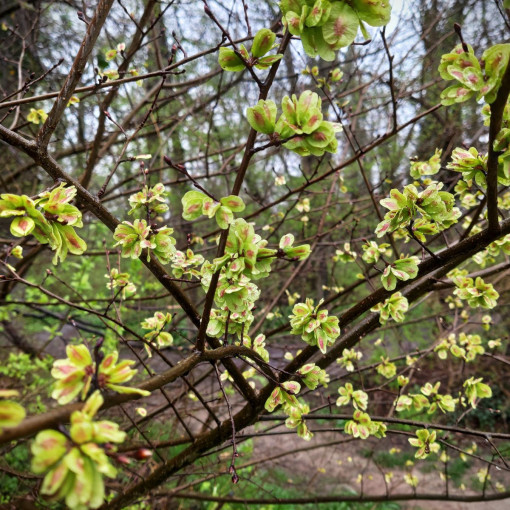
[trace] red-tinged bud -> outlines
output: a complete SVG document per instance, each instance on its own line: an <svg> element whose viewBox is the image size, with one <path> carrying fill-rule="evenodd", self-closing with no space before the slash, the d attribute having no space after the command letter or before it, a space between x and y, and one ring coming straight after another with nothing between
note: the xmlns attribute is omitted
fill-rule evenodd
<svg viewBox="0 0 510 510"><path fill-rule="evenodd" d="M77 11L77 15L78 19L79 19L88 25L89 23L85 17L84 13L81 11Z"/></svg>
<svg viewBox="0 0 510 510"><path fill-rule="evenodd" d="M236 472L232 476L232 482L233 484L237 484L239 481L239 477Z"/></svg>
<svg viewBox="0 0 510 510"><path fill-rule="evenodd" d="M146 448L140 448L142 449L138 449L134 454L133 457L138 460L144 460L148 458L152 457L153 453L152 451Z"/></svg>
<svg viewBox="0 0 510 510"><path fill-rule="evenodd" d="M115 458L116 461L122 464L128 465L131 461L131 459L125 455L117 455Z"/></svg>

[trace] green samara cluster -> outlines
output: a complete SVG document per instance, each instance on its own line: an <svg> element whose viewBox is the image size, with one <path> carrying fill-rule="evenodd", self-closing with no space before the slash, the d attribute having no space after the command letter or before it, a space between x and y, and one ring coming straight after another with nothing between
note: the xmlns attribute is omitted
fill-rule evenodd
<svg viewBox="0 0 510 510"><path fill-rule="evenodd" d="M364 38L369 38L364 23L376 27L385 25L390 21L391 7L389 0L349 0L345 1L311 0L282 0L279 5L283 15L283 22L292 35L300 36L305 52L311 57L319 56L326 61L334 60L336 51L351 44L355 39L360 28Z"/></svg>
<svg viewBox="0 0 510 510"><path fill-rule="evenodd" d="M335 134L342 130L338 124L325 120L322 111L322 101L318 94L307 90L302 93L298 99L296 95L284 97L281 104L283 111L277 122L277 106L272 100L260 100L256 106L247 109L246 113L248 121L253 129L283 142L283 146L302 156L321 156L326 152L335 153L339 144Z"/></svg>

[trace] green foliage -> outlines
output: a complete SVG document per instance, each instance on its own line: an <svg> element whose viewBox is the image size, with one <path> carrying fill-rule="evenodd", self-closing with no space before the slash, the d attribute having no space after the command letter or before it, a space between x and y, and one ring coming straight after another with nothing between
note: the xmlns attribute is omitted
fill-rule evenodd
<svg viewBox="0 0 510 510"><path fill-rule="evenodd" d="M43 109L40 109L30 108L30 112L27 116L27 121L32 123L36 125L39 125L40 123L44 124L48 115L47 114Z"/></svg>
<svg viewBox="0 0 510 510"><path fill-rule="evenodd" d="M418 412L422 411L423 409L428 408L430 404L427 397L421 394L411 394L406 395L401 395L396 399L395 404L396 411L400 413L412 409Z"/></svg>
<svg viewBox="0 0 510 510"><path fill-rule="evenodd" d="M241 313L245 310L251 310L260 295L260 289L254 284L250 280L245 274L238 274L235 280L229 278L226 271L221 271L219 279L217 289L215 296L215 302L221 309L225 309L232 313ZM207 289L210 284L210 280L206 277L210 275L203 275L202 284ZM236 266L235 261L232 265Z"/></svg>
<svg viewBox="0 0 510 510"><path fill-rule="evenodd" d="M408 299L399 292L393 294L382 303L380 303L371 309L372 311L380 313L380 323L384 324L391 318L397 322L403 322L407 311L409 307Z"/></svg>
<svg viewBox="0 0 510 510"><path fill-rule="evenodd" d="M414 457L418 459L423 459L427 458L430 453L437 453L440 449L440 445L436 441L436 431L430 431L426 429L420 429L416 431L416 438L409 438L408 440L410 444L418 449Z"/></svg>
<svg viewBox="0 0 510 510"><path fill-rule="evenodd" d="M200 272L197 267L202 265L205 259L201 254L196 254L189 248L184 252L178 250L174 253L172 265L172 273L176 278L191 277L200 278Z"/></svg>
<svg viewBox="0 0 510 510"><path fill-rule="evenodd" d="M213 260L213 270L223 269L228 278L234 278L238 275L242 275L250 279L256 280L267 277L271 270L271 264L276 256L278 251L267 248L268 242L259 235L255 233L254 227L243 219L237 219L231 224L225 248L225 256ZM209 270L205 266L204 271Z"/></svg>
<svg viewBox="0 0 510 510"><path fill-rule="evenodd" d="M240 197L232 195L220 199L220 202L216 202L210 197L199 191L189 191L182 198L183 213L182 215L185 220L192 221L205 214L209 218L215 217L218 226L222 229L227 229L230 224L234 221L234 212L240 212L244 210L245 206L243 201Z"/></svg>
<svg viewBox="0 0 510 510"><path fill-rule="evenodd" d="M382 256L389 255L391 252L389 244L385 243L379 244L374 241L366 241L362 246L364 252L361 258L368 264L373 264L379 261Z"/></svg>
<svg viewBox="0 0 510 510"><path fill-rule="evenodd" d="M415 179L428 175L434 175L438 173L441 167L441 161L442 149L436 149L434 155L427 161L415 161L411 162L410 169L410 175Z"/></svg>
<svg viewBox="0 0 510 510"><path fill-rule="evenodd" d="M368 414L359 410L355 410L353 414L353 419L346 422L344 429L344 432L356 438L366 439L371 435L380 438L385 437L386 427L384 423L376 421L372 421Z"/></svg>
<svg viewBox="0 0 510 510"><path fill-rule="evenodd" d="M262 29L257 32L254 38L252 48L252 53L255 58L259 58L263 56L267 53L274 47L274 43L276 38L276 34L268 29Z"/></svg>
<svg viewBox="0 0 510 510"><path fill-rule="evenodd" d="M207 331L211 335L215 337L221 337L226 331L227 322L229 322L228 332L236 334L240 339L251 323L254 318L250 312L260 295L260 289L251 281L267 277L271 270L271 263L277 258L287 258L291 260L301 260L307 258L310 252L309 245L294 246L294 236L289 234L281 238L279 250L275 250L266 248L268 242L255 233L253 226L242 219L237 219L232 222L230 226L224 255L211 263L205 262L202 267L201 274L201 283L204 289L208 289L214 272L220 271L218 284L215 295L215 303L220 309L213 309Z"/></svg>
<svg viewBox="0 0 510 510"><path fill-rule="evenodd" d="M285 426L309 441L314 436L309 428L310 413L333 412L324 400L332 395L310 391L328 387L330 375L321 367L332 361L333 352L340 366L332 374L337 407L352 406L352 420L314 420L314 426L336 427L352 437L347 440L385 437L386 424L371 417L398 415L391 426L404 433L416 434L409 442L417 451L393 455L395 465L410 468L412 455L420 460L439 452L440 422L462 427L481 418L504 416L505 396L488 401L498 389L483 382L476 369L499 349L496 354L504 357L505 333L498 315L487 318L464 307L493 309L499 296L490 283L469 276L473 264L481 268L510 255L510 234L494 241L465 262L465 270L449 273L455 293L446 299L415 299L431 278L429 290L434 290L437 274L418 274L419 255L426 261L424 268L441 268L447 260L417 246L434 240L434 251L456 243L454 226L463 213L459 238L480 232L486 226L483 208L488 156L476 148L455 148L446 168L458 173L454 194L447 174L440 176L452 192L443 191L443 183L429 179L441 170L442 149L410 162L410 177L402 172L400 161L407 161L410 147L426 154L425 147L410 136L418 120L405 124L404 113L423 118L411 109L399 105L408 96L402 84L416 78L402 74L404 67L390 54L389 37L380 46L394 67L390 79L382 78L352 89L353 70L360 55L381 56L375 45L343 59L345 79L338 68L307 65L304 81L314 81L318 93L306 90L297 97L282 80L271 90L272 71L263 82L255 70L266 70L284 56L270 53L277 46L275 33L266 28L256 31L250 51L243 45L219 48L218 60L223 70L244 72L240 97L283 97L280 114L274 100L261 100L246 111L249 126L268 137L265 145L255 146L256 137L250 134L246 145L239 139L240 112L245 108L232 88L238 82L216 70L203 72L214 63L216 48L202 46L197 54L205 58L205 67L195 67L195 56L185 60L186 76L176 54L184 51L176 35L166 72L173 77L162 85L134 134L126 134L126 146L114 143L115 129L108 147L109 164L116 160L115 172L104 169L93 175L86 189L97 189L107 174L115 185L133 186L133 169L124 164L139 161L141 181L128 203L117 201L127 194L102 187L99 200L88 202L83 192L79 201L96 214L105 203L113 215L127 212L132 221L120 222L113 236L120 253L115 267L111 236L103 224L90 223L87 238L93 241L91 256L40 276L35 266L4 303L12 311L18 302L23 311L33 306L32 315L51 307L52 316L45 318L50 342L75 313L82 322L77 327L104 332L108 346L67 345L67 358L53 362L52 375L56 380L52 396L64 405L77 398L88 401L72 415L70 427L39 432L32 446L34 472L44 476L41 493L74 509L97 508L104 503L104 476L115 477L112 460L126 461L111 443L122 443L127 436L115 423L94 419L103 401L98 391L134 393L133 399L150 392L124 386L135 374L134 361L118 359L117 343L139 341L142 329L149 358L157 350L177 344L170 354L187 356L196 341L196 331L189 330L189 318L206 326L219 345L243 345L253 351L249 356L235 356L236 367L257 395L270 395L264 409L270 413L277 409L285 415ZM336 51L354 42L359 28L368 39L365 23L377 27L388 23L391 9L388 0L282 0L283 30L299 37L308 56L330 60L337 58ZM36 196L3 194L0 200L0 217L10 218L11 235L20 238L32 234L55 251L54 262L65 258L68 252L80 254L87 248L73 229L82 226L82 214L72 203L77 191L63 184ZM441 60L440 75L457 83L442 93L443 104L459 103L473 96L492 104L510 55L510 45L498 45L486 51L479 61L471 47L462 44ZM189 481L197 481L212 463L223 462L231 453L221 452L220 442L229 438L223 433L215 437L214 422L193 415L198 406L198 389L186 389L182 394L194 401L175 427L164 413L160 424L143 407L136 410L144 423L143 438L157 442L179 438L189 421L218 450L203 451L201 470L186 471ZM288 472L272 471L269 484L256 473L254 466L242 466L247 480L242 495L246 498L260 496L261 487L276 498L292 496L316 478L308 474L299 480L298 489L288 490L276 481L287 481ZM204 402L213 404L218 419L224 420L232 410L224 395L231 399L237 414L242 392L249 388L217 364L225 388L212 387ZM231 480L237 482L235 458L246 451L249 456L253 442L243 450L242 430L232 431L241 444L234 443L229 475L202 483L198 490L213 496L233 494ZM46 384L39 361L14 357L0 373L31 383L24 385L30 390ZM498 184L510 184L510 107L504 108L502 128L492 148L499 152ZM107 70L109 60L129 63L124 43L100 53L98 77L106 81L139 74L124 66ZM271 359L274 350L293 347L288 330L315 348L314 363L297 364L301 351L284 353L284 360L297 360L285 368L285 361ZM373 299L362 301L375 288L378 270L387 296L399 285L399 291L372 308L382 325L391 319L401 324L381 328L381 338L371 338L377 317L366 313ZM333 109L347 126L351 118L361 119L347 137L356 156L334 157L340 126L327 120ZM196 178L183 171L177 180L156 165L166 150L191 166ZM26 413L17 402L0 400L0 427L15 426ZM372 241L375 222L379 220L363 208L395 186L381 203L388 211L375 230L377 238L391 234L391 244ZM182 455L183 465L191 465L200 443L192 442L160 452L164 463L190 448ZM137 100L145 108L145 88L109 107L116 113L134 111ZM249 169L241 188L251 200L248 219L235 217L245 210L244 199L232 194L219 199ZM310 244L294 244L298 235L325 251L295 274L292 263L307 259L311 253ZM244 36L219 14L216 23L224 36L221 44ZM181 303L181 297L190 298L186 319L166 294L160 295L160 282ZM323 507L339 510L348 508L394 508L392 504L339 503ZM9 240L1 261L24 256L21 242ZM128 131L139 121L103 112L119 129ZM93 163L94 157L77 150L71 156L74 170ZM394 131L378 130L387 123L378 113L394 103ZM47 118L43 109L21 115L29 121L28 132ZM205 88L195 95L187 92L210 78L211 98L201 99ZM343 314L347 345L352 349L341 349L339 320L333 313ZM266 157L281 145L306 159L280 152L276 163ZM510 210L510 193L499 192L498 208ZM411 469L405 471L404 482L414 488L419 479ZM97 262L99 255L107 254L107 283ZM389 85L398 95L382 102L381 89ZM327 299L329 310L309 297L311 290ZM41 331L37 320L25 325L27 335ZM66 144L75 137L55 139L55 148L67 150ZM155 279L137 259L146 255ZM491 118L491 108L487 103L482 111L487 126ZM161 182L151 186L152 177L172 183L171 193ZM416 293L405 282L422 277ZM173 278L163 272L155 260L170 266ZM502 427L494 421L480 421L482 428ZM273 189L271 171L285 170L285 178L278 174ZM132 482L131 473L122 474L122 488ZM192 182L201 191L178 191ZM451 378L435 371L443 371L447 357ZM292 51L282 68L292 69ZM140 476L154 479L153 466ZM150 73L152 49L144 56ZM380 134L371 140L367 135L375 126ZM14 493L12 477L7 477L7 491ZM436 454L427 460L430 469L438 462ZM413 419L414 425L398 423L400 417ZM370 197L358 189L369 182ZM15 395L11 390L0 391L5 399ZM45 401L40 395L31 398L44 407ZM476 119L457 115L466 125ZM323 112L321 96L331 100ZM375 148L394 135L394 143ZM135 507L148 508L152 503L142 501ZM181 202L183 219L193 225L178 221ZM183 45L191 47L191 39L183 36ZM417 300L411 311L407 297ZM265 434L269 430L261 426L256 433ZM453 117L452 111L443 112L447 120ZM172 476L166 483L182 483ZM216 224L224 231L216 237ZM345 90L355 91L343 100ZM488 470L477 478L487 480ZM425 315L439 316L437 323ZM139 439L135 429L129 438ZM246 23L250 34L247 4Z"/></svg>
<svg viewBox="0 0 510 510"><path fill-rule="evenodd" d="M131 360L124 360L117 364L118 354L116 350L105 355L100 361L93 361L88 348L84 345L67 345L66 350L67 358L54 361L51 375L57 380L52 396L61 404L67 404L79 395L82 400L86 398L92 384L102 389L108 388L119 393L135 393L146 397L150 392L136 388L127 387L122 384L133 378L136 373L135 369L130 368L135 362Z"/></svg>
<svg viewBox="0 0 510 510"><path fill-rule="evenodd" d="M320 0L281 0L279 5L283 15L283 21L291 35L300 36L305 52L311 57L319 56L326 61L334 60L336 51L351 44L354 40L360 27L365 38L369 38L363 23L364 22L372 26L384 26L390 21L391 5L387 0L353 0L352 2Z"/></svg>
<svg viewBox="0 0 510 510"><path fill-rule="evenodd" d="M2 491L0 493L0 504L9 503L13 497L26 493L27 489L21 478L19 477L1 470L0 473L0 487L2 487ZM15 472L23 472L30 463L30 451L28 446L25 442L14 447L3 456L3 461Z"/></svg>
<svg viewBox="0 0 510 510"><path fill-rule="evenodd" d="M115 246L122 245L122 257L136 259L140 257L143 249L147 249L147 260L150 260L151 251L163 264L168 264L175 251L175 239L171 236L173 229L168 227L164 227L157 229L148 226L146 220L141 220L135 219L133 223L125 221L118 225L114 233L114 238L117 242Z"/></svg>
<svg viewBox="0 0 510 510"><path fill-rule="evenodd" d="M448 80L456 80L457 84L449 87L442 92L441 97L443 105L449 105L467 100L475 96L478 101L484 99L486 103L482 111L486 118L486 125L490 119L490 105L494 102L510 57L510 44L501 44L490 47L482 54L483 71L480 63L476 57L471 46L460 44L451 53L443 55L439 69L442 78ZM462 172L465 180L470 184L473 179L478 186L484 187L486 183L486 167L487 157L479 155L477 150L472 147L468 150L456 149L452 156L454 161L447 167L453 170ZM503 120L501 128L497 135L493 149L502 153L498 157L498 183L505 185L510 185L510 153L509 146L510 134L508 105L503 109Z"/></svg>
<svg viewBox="0 0 510 510"><path fill-rule="evenodd" d="M103 403L102 397L97 390L87 401L81 411L74 411L71 416L69 435L53 430L45 430L38 433L31 447L32 455L32 471L37 474L45 474L41 489L41 493L56 499L65 499L66 504L70 509L98 508L104 501L104 486L103 475L113 479L118 472L110 462L103 444L120 443L125 440L125 433L119 430L117 424L109 421L95 421L93 418ZM113 447L109 446L109 453Z"/></svg>
<svg viewBox="0 0 510 510"><path fill-rule="evenodd" d="M281 104L283 112L276 122L277 108L274 102L270 100L260 100L256 106L247 109L246 113L248 121L253 129L270 136L274 139L283 142L283 146L302 156L321 156L326 152L336 153L338 143L334 134L340 130L340 126L334 123L323 120L322 105L321 99L316 93L307 90L302 93L299 98L295 95L284 97Z"/></svg>
<svg viewBox="0 0 510 510"><path fill-rule="evenodd" d="M0 389L0 432L5 428L14 427L20 423L25 417L26 413L23 407L19 404L11 400L3 400L6 398L17 396L18 392L14 390L10 390Z"/></svg>
<svg viewBox="0 0 510 510"><path fill-rule="evenodd" d="M455 103L462 102L476 96L477 102L483 98L490 104L494 101L510 56L510 45L506 44L495 45L485 51L482 56L482 62L484 62L484 72L482 72L481 64L474 54L473 48L469 45L458 44L451 53L442 55L439 71L442 78L446 80L456 80L457 84L450 86L441 93L442 104L447 106Z"/></svg>
<svg viewBox="0 0 510 510"><path fill-rule="evenodd" d="M285 422L286 427L292 429L296 428L298 436L307 441L312 439L313 434L308 428L305 420L303 416L309 413L310 409L308 405L298 401L298 404L288 405L284 406L285 412L289 415Z"/></svg>
<svg viewBox="0 0 510 510"><path fill-rule="evenodd" d="M309 244L305 244L298 246L293 246L295 238L293 234L285 234L281 239L279 245L279 251L283 257L293 261L299 261L304 260L308 258L311 252L310 246Z"/></svg>
<svg viewBox="0 0 510 510"><path fill-rule="evenodd" d="M265 408L267 412L272 412L281 405L283 411L288 417L285 422L286 428L297 429L298 436L307 441L313 437L313 433L308 429L303 415L309 413L310 409L306 403L298 400L296 396L301 390L301 386L298 382L292 381L286 381L275 388L265 403Z"/></svg>
<svg viewBox="0 0 510 510"><path fill-rule="evenodd" d="M397 280L405 281L416 278L418 274L418 267L419 259L415 256L405 258L402 257L386 267L382 275L381 280L383 285L386 290L393 290L396 288Z"/></svg>
<svg viewBox="0 0 510 510"><path fill-rule="evenodd" d="M258 31L254 38L251 50L251 55L243 44L240 45L240 49L236 50L225 47L220 47L218 61L222 69L226 71L237 72L242 71L247 67L254 67L261 70L267 69L280 60L283 56L282 54L268 55L266 54L275 47L276 34L265 28Z"/></svg>
<svg viewBox="0 0 510 510"><path fill-rule="evenodd" d="M159 348L163 348L173 344L173 336L164 330L168 324L170 324L172 317L171 313L156 312L153 317L150 317L141 323L141 327L150 331L143 336L150 343L145 345L145 346L150 356L151 355L150 344L154 343Z"/></svg>
<svg viewBox="0 0 510 510"><path fill-rule="evenodd" d="M303 340L310 345L317 346L324 354L329 346L327 345L333 343L340 333L340 329L338 325L338 318L333 316L329 316L327 310L319 310L323 300L320 301L315 307L312 299L307 299L305 303L298 303L293 308L293 313L290 317L291 333L296 335L300 335Z"/></svg>
<svg viewBox="0 0 510 510"><path fill-rule="evenodd" d="M460 210L455 205L455 200L452 194L442 191L443 183L436 182L431 184L423 191L419 192L413 184L405 186L402 194L394 188L390 193L390 198L381 200L380 203L390 211L386 214L383 221L377 226L376 235L381 238L384 234L413 225L415 215L419 213L423 222L418 225L423 233L431 234L447 228L456 223L461 214Z"/></svg>
<svg viewBox="0 0 510 510"><path fill-rule="evenodd" d="M257 131L267 135L273 134L275 130L277 113L277 106L272 100L259 100L256 106L247 109L246 112L247 119L251 127Z"/></svg>
<svg viewBox="0 0 510 510"><path fill-rule="evenodd" d="M330 379L326 371L317 366L313 363L308 364L304 365L296 372L302 377L302 382L311 390L316 389L319 384L320 384L326 388Z"/></svg>
<svg viewBox="0 0 510 510"><path fill-rule="evenodd" d="M492 391L490 387L486 384L482 382L483 378L477 378L471 377L465 381L463 385L466 397L467 397L468 401L472 408L477 408L477 402L479 399L488 398L492 397Z"/></svg>
<svg viewBox="0 0 510 510"><path fill-rule="evenodd" d="M338 391L340 395L336 402L336 406L342 406L347 405L352 402L353 407L357 410L361 410L365 411L367 409L368 401L368 395L364 391L360 390L354 390L351 383L346 383L345 386L339 388Z"/></svg>
<svg viewBox="0 0 510 510"><path fill-rule="evenodd" d="M488 309L494 308L497 304L498 294L490 283L485 283L481 277L477 277L473 282L473 278L466 277L462 275L452 276L452 281L455 283L456 287L454 294L464 301L465 299L472 308L482 307Z"/></svg>
<svg viewBox="0 0 510 510"><path fill-rule="evenodd" d="M446 359L449 351L454 357L461 358L468 363L474 361L478 355L484 354L485 350L481 343L482 343L481 338L479 335L466 334L462 332L458 335L458 339L453 333L449 335L447 339L443 339L434 349L440 359Z"/></svg>
<svg viewBox="0 0 510 510"><path fill-rule="evenodd" d="M264 361L269 362L269 353L266 348L265 335L259 333L253 340L247 335L243 335L243 345L250 348L256 352ZM317 377L317 381L322 383L327 382L327 375L321 375L326 372L319 370L316 366L317 369L308 375L308 374L303 378L303 382L309 387L315 380ZM316 372L318 369L321 373Z"/></svg>
<svg viewBox="0 0 510 510"><path fill-rule="evenodd" d="M138 192L129 197L129 201L131 208L128 214L133 214L141 208L147 209L156 214L162 214L169 209L167 204L165 203L168 193L162 183L159 183L150 188L146 185Z"/></svg>
<svg viewBox="0 0 510 510"><path fill-rule="evenodd" d="M227 329L227 322L228 322L228 333L234 335L240 340L244 335L245 329L248 329L253 321L253 316L250 310L243 310L239 312L232 312L229 310L212 309L211 315L207 330L207 334L216 338L222 337L225 333Z"/></svg>
<svg viewBox="0 0 510 510"><path fill-rule="evenodd" d="M33 357L26 353L20 352L18 353L10 352L8 357L4 364L0 365L0 374L4 375L7 377L15 379L23 383L24 388L29 391L36 389L45 385L48 381L48 373L53 360L51 356L46 356L43 358Z"/></svg>
<svg viewBox="0 0 510 510"><path fill-rule="evenodd" d="M78 236L73 228L83 227L81 212L74 206L70 204L76 194L76 188L73 186L67 187L63 182L57 187L51 190L40 193L35 200L25 195L4 194L0 195L0 218L14 217L10 227L11 234L16 237L23 237L31 234L42 244L49 244L51 249L55 251L53 262L55 264L66 259L68 252L80 256L87 248L85 241Z"/></svg>
<svg viewBox="0 0 510 510"><path fill-rule="evenodd" d="M265 404L265 409L269 412L273 412L279 405L287 404L292 407L297 405L298 401L294 395L300 392L301 387L299 383L292 381L288 381L283 383L281 387L279 386L275 388L270 396L267 400Z"/></svg>
<svg viewBox="0 0 510 510"><path fill-rule="evenodd" d="M353 372L355 368L355 363L360 360L363 356L362 352L351 349L344 349L343 354L342 352L342 357L337 359L337 363L344 367L348 372Z"/></svg>
<svg viewBox="0 0 510 510"><path fill-rule="evenodd" d="M116 227L114 238L117 242L115 246L120 245L122 246L122 257L135 259L139 258L144 248L150 248L153 244L149 241L150 229L147 224L146 220L139 220L137 219L132 223L126 221Z"/></svg>
<svg viewBox="0 0 510 510"><path fill-rule="evenodd" d="M335 250L335 255L332 260L336 262L339 261L345 263L354 262L357 257L357 253L351 250L350 243L344 243L343 250L339 249Z"/></svg>
<svg viewBox="0 0 510 510"><path fill-rule="evenodd" d="M109 274L105 274L105 278L107 278L110 280L107 284L107 288L112 289L119 288L121 291L123 299L136 292L136 286L130 280L130 276L128 272L120 273L117 268L112 268Z"/></svg>
<svg viewBox="0 0 510 510"><path fill-rule="evenodd" d="M487 159L487 155L481 155L473 146L467 150L462 148L457 148L453 150L450 163L445 168L462 173L462 177L470 187L473 180L481 187L486 187Z"/></svg>
<svg viewBox="0 0 510 510"><path fill-rule="evenodd" d="M428 382L421 388L421 392L430 400L428 407L427 413L431 414L435 413L438 408L444 413L450 412L454 412L456 406L458 402L458 399L454 399L451 395L447 394L443 395L439 393L440 382L438 382L433 385L429 382Z"/></svg>
<svg viewBox="0 0 510 510"><path fill-rule="evenodd" d="M396 367L395 363L391 362L388 357L381 356L381 364L377 365L376 370L379 374L388 379L395 377L396 373Z"/></svg>

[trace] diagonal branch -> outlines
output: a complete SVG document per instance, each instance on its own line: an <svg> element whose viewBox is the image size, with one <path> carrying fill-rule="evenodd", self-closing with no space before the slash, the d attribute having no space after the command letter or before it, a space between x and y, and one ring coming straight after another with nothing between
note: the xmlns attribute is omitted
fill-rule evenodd
<svg viewBox="0 0 510 510"><path fill-rule="evenodd" d="M105 123L107 117L105 113L108 109L116 96L119 86L114 86L108 93L100 105L97 129L89 156L87 161L85 170L79 181L86 187L89 185L95 165L104 154L104 150L100 150L105 131ZM150 21L153 9L156 4L155 0L148 0L139 23L136 23L137 28L128 49L126 51L123 61L119 67L118 71L120 75L124 74L128 69L131 62L139 48L145 34L142 30ZM151 96L160 90L162 84L156 86L151 89ZM163 79L167 76L163 74Z"/></svg>
<svg viewBox="0 0 510 510"><path fill-rule="evenodd" d="M88 25L87 32L65 82L44 124L41 128L37 136L38 145L42 147L46 147L64 112L72 95L80 80L89 57L94 47L103 25L114 1L115 0L100 0L93 18Z"/></svg>
<svg viewBox="0 0 510 510"><path fill-rule="evenodd" d="M245 346L227 346L212 350L208 350L202 353L194 353L173 367L140 383L137 388L153 392L185 375L200 363L222 361L235 357L244 356L249 357L262 366L266 365L257 353ZM16 427L4 429L0 436L0 444L24 437L30 436L41 430L54 427L69 420L71 413L82 408L85 402L80 402L62 406L42 414L29 417ZM106 397L102 409L111 408L126 402L143 398L137 393L117 393Z"/></svg>
<svg viewBox="0 0 510 510"><path fill-rule="evenodd" d="M203 350L205 347L206 332L217 286L219 279L220 271L217 271L212 277L207 294L203 312L202 321L199 331L196 344L197 350ZM234 195L239 195L248 168L253 154L252 150L256 140L257 133L252 127L249 133L241 163L237 171L236 177L231 194ZM263 100L267 99L268 94L277 72L280 62L278 60L271 68L265 81L260 85L259 100ZM222 231L217 252L217 257L223 256L226 245L229 230L227 229ZM290 41L290 33L287 33L282 40L277 53L284 53Z"/></svg>
<svg viewBox="0 0 510 510"><path fill-rule="evenodd" d="M168 477L196 460L202 453L228 439L231 432L230 420L225 420L219 428L197 437L195 442L182 452L156 469L148 478L133 485L102 508L115 509L121 509L138 495L143 494L164 482ZM402 287L408 289L404 294L411 303L429 292L435 283L435 278L440 278L459 264L484 248L498 236L486 229L481 233L471 237L455 246L444 251L440 259L427 259L421 266L435 268L434 278L425 277L416 282L403 282ZM345 334L342 338L318 363L319 367L324 368L333 363L345 348L349 348L355 345L367 334L379 326L379 314L371 314ZM264 403L274 387L274 383L269 382L259 393L257 406L247 405L234 416L235 428L239 431L255 422L263 411ZM352 314L356 306L341 317L340 322L344 325L351 322L372 307L372 296L380 294L385 289L380 289L360 303L363 312ZM315 347L309 346L286 367L286 371L292 372L319 350ZM510 232L510 219L502 223L502 235ZM422 275L432 272L431 268ZM383 297L379 296L379 302Z"/></svg>
<svg viewBox="0 0 510 510"><path fill-rule="evenodd" d="M47 151L39 149L35 142L30 141L0 125L0 139L19 149L31 157L55 180L62 180L76 187L78 196L87 206L91 212L113 232L120 222L106 209L102 205L99 199L88 192L77 180L66 174ZM139 258L144 264L178 303L191 321L198 329L202 323L199 313L180 287L174 283L164 267L152 256L148 261L146 249ZM255 402L255 393L232 360L227 359L222 362L233 378L244 397L250 402ZM216 338L207 338L213 348L217 348L221 345Z"/></svg>

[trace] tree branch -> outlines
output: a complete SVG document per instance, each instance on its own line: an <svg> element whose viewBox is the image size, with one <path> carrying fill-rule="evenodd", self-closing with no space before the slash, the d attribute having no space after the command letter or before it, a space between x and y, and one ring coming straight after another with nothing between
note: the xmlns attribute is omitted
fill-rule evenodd
<svg viewBox="0 0 510 510"><path fill-rule="evenodd" d="M495 101L490 105L491 114L490 118L488 150L487 173L487 213L489 229L497 233L500 229L498 217L498 202L497 198L498 192L498 174L499 158L500 152L494 151L494 144L501 129L504 111L510 91L510 65L507 64Z"/></svg>
<svg viewBox="0 0 510 510"><path fill-rule="evenodd" d="M114 1L115 0L100 0L95 12L94 16L88 25L86 35L83 41L64 84L44 124L41 128L37 136L37 142L40 147L46 147L62 116L74 91L80 80L89 57L94 47L103 25Z"/></svg>

